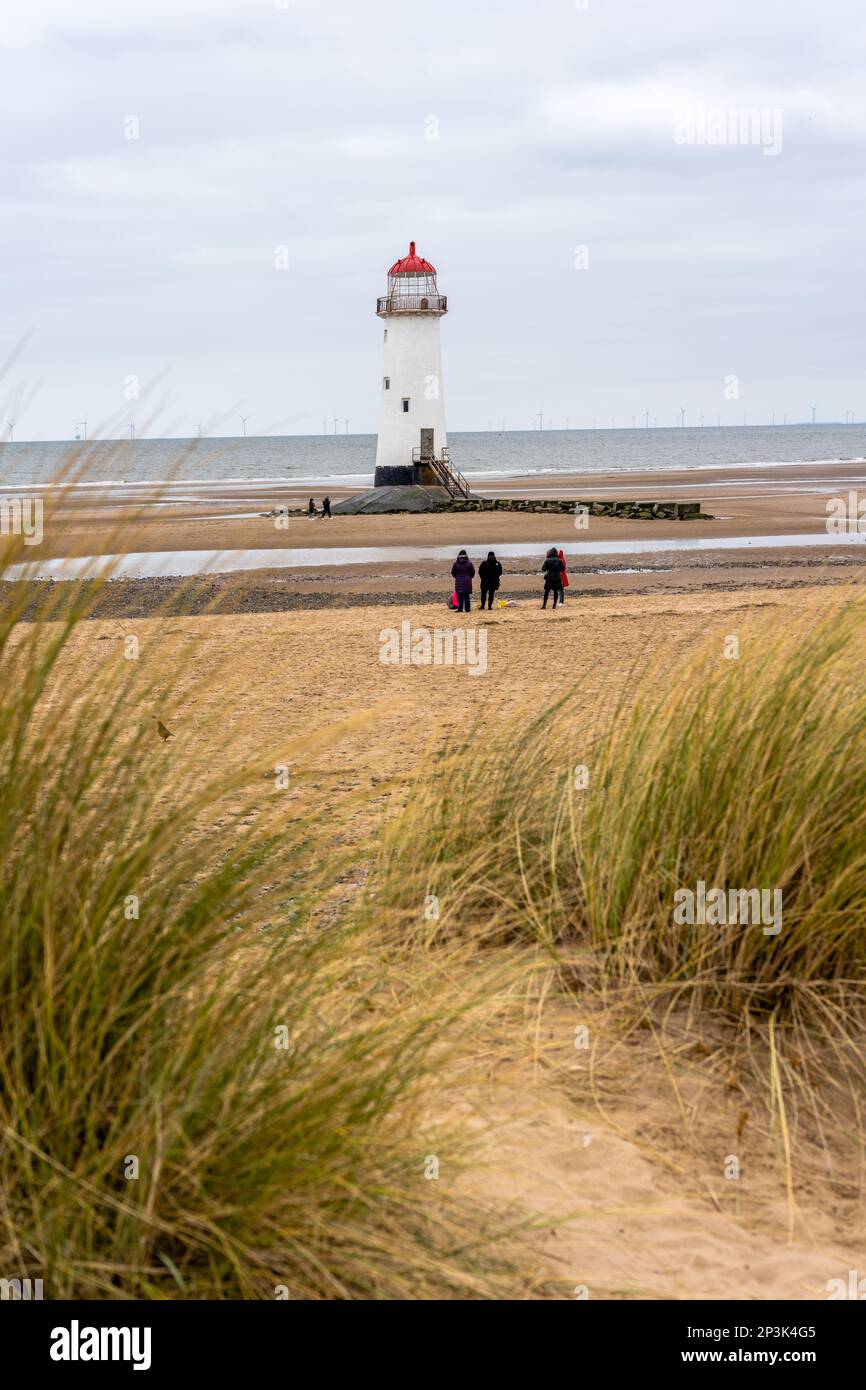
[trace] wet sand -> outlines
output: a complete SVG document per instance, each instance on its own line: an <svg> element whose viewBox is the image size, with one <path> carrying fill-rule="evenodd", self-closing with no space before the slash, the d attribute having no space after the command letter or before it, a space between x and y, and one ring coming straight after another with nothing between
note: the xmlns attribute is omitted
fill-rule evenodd
<svg viewBox="0 0 866 1390"><path fill-rule="evenodd" d="M775 541L779 536L826 537L827 500L866 486L866 461L854 461L680 471L489 479L473 484L481 495L592 500L606 498L699 501L713 519L672 521L590 517L584 530L569 516L502 512L338 517L310 520L306 515L267 516L275 507L304 507L309 497L308 484L208 481L74 487L61 494L48 488L43 544L26 547L20 558L32 564L52 558L114 555L152 557L161 578L116 579L100 593L97 612L141 616L186 603L190 612L259 612L344 606L444 603L449 592L452 552L464 545L477 563L489 547L505 549L502 596L515 603L538 602L540 561L549 544L564 545L569 553L570 597L736 590L762 585L782 589L856 581L866 574L866 536L808 549ZM195 581L162 577L173 572L235 568L232 551L245 552L249 573L212 574ZM699 540L702 550L630 552L631 544L675 544ZM332 502L354 490L345 485L331 491Z"/></svg>
<svg viewBox="0 0 866 1390"><path fill-rule="evenodd" d="M543 515L443 513L419 516L335 517L326 522L292 514L285 529L264 514L279 506L306 507L309 487L279 483L176 482L170 485L77 487L56 499L57 507L46 516L44 543L33 548L33 558L119 551L253 549L287 546L467 545L527 541L540 545L550 540L551 520ZM583 539L603 541L645 536L651 527L653 536L678 537L687 526L692 534L714 537L807 533L825 530L827 499L866 485L866 463L854 461L628 474L552 475L473 481L478 496L596 500L605 498L698 501L714 518L709 521L650 521L591 518ZM357 490L344 485L330 490L333 503ZM563 532L567 517L556 520L556 532Z"/></svg>
<svg viewBox="0 0 866 1390"><path fill-rule="evenodd" d="M395 610L434 605L441 621L448 621L447 599L453 587L447 563L424 566L394 563L330 570L326 568L289 571L264 569L183 579L170 576L91 582L90 618L134 619L169 614L239 614L295 612L362 608ZM737 552L696 557L676 564L650 563L571 567L565 605L568 612L585 610L585 601L619 596L637 599L666 595L678 596L763 591L828 590L828 602L837 588L866 583L866 545L861 551L836 557L777 555L770 552L745 559ZM506 601L506 612L540 607L542 581L529 561L507 567L497 598ZM0 584L0 596L23 595L28 602L23 617L33 617L46 593L61 605L77 586L53 582L36 584ZM472 612L478 611L478 595L475 591ZM498 603L492 616L503 612Z"/></svg>

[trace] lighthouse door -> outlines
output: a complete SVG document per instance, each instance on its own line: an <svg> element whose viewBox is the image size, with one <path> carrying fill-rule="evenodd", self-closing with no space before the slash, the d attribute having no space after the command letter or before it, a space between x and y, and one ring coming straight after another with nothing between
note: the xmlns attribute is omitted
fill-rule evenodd
<svg viewBox="0 0 866 1390"><path fill-rule="evenodd" d="M434 458L434 430L431 428L422 428L420 432L421 441L420 452L420 459L427 460Z"/></svg>

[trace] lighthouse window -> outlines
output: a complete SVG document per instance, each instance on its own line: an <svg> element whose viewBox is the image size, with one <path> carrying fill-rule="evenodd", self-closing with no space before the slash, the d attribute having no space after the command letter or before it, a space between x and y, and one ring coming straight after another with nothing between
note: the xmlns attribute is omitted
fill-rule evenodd
<svg viewBox="0 0 866 1390"><path fill-rule="evenodd" d="M390 378L386 375L383 379L383 389L388 390L390 389Z"/></svg>
<svg viewBox="0 0 866 1390"><path fill-rule="evenodd" d="M402 398L402 407L403 413L408 413L410 405L410 398Z"/></svg>

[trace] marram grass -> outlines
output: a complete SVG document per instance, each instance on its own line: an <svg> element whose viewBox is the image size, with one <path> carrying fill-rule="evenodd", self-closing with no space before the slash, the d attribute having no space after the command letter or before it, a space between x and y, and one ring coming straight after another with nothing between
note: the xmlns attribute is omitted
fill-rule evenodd
<svg viewBox="0 0 866 1390"><path fill-rule="evenodd" d="M419 780L405 815L395 821L382 853L382 902L397 916L421 895L435 896L440 912L427 937L439 941L469 934L488 942L528 939L556 954L576 945L591 949L610 983L685 997L693 1008L713 1007L729 1018L824 1019L843 1023L862 1007L866 943L866 684L860 648L865 606L860 600L836 608L817 626L805 619L786 632L760 619L744 630L739 659L725 659L721 637L663 674L640 679L616 708L598 712L591 725L572 716L568 699L524 725L468 738ZM760 889L781 895L782 919L778 932L765 932L762 925L677 923L673 917L677 890L696 890L699 883L728 890Z"/></svg>
<svg viewBox="0 0 866 1390"><path fill-rule="evenodd" d="M0 618L0 846L4 881L0 904L0 1275L43 1279L46 1298L377 1298L486 1297L515 1292L520 1283L497 1252L496 1231L481 1211L455 1197L449 1177L461 1163L460 1138L430 1117L448 1111L434 1090L464 1004L448 989L441 962L397 960L370 928L337 919L313 928L309 911L339 874L339 852L326 843L320 805L277 793L261 772L275 765L266 749L253 767L213 773L181 739L162 743L154 723L172 700L163 660L124 660L122 644L105 642L95 665L84 605L64 586L63 619L51 594L34 622L18 623L24 599L12 588ZM441 1155L443 1182L424 1180L430 1151ZM176 666L173 680L207 681L207 673ZM237 815L221 830L214 820L229 798ZM311 750L307 739L281 753L288 761Z"/></svg>

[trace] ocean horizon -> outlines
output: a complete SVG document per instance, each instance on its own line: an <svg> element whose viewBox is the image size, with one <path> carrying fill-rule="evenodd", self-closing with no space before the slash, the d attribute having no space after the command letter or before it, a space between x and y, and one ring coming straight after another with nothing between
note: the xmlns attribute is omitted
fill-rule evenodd
<svg viewBox="0 0 866 1390"><path fill-rule="evenodd" d="M456 432L448 435L452 462L469 478L650 471L682 471L866 459L866 424L781 425ZM53 483L74 465L84 485L219 481L226 483L283 482L369 485L372 481L376 444L376 434L320 435L269 436L4 442L0 447L0 488Z"/></svg>

